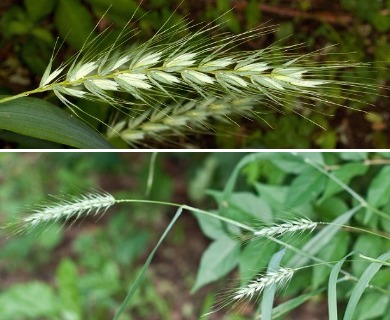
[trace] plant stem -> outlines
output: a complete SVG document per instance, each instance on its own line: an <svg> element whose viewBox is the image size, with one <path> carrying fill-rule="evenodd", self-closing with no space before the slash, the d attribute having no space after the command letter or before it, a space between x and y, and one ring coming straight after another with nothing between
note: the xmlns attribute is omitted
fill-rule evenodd
<svg viewBox="0 0 390 320"><path fill-rule="evenodd" d="M217 219L223 221L241 228L251 232L255 232L253 231L257 230L247 225L240 223L236 221L216 214L206 211L192 207L187 205L183 205L176 203L166 202L162 201L146 200L128 199L124 199L122 200L116 200L116 203L143 203L156 204L172 206L177 207L182 207L182 208L193 212L197 212Z"/></svg>
<svg viewBox="0 0 390 320"><path fill-rule="evenodd" d="M0 104L6 102L16 99L28 96L31 94L33 94L46 91L51 90L51 85L50 85L43 88L37 88L33 90L27 91L24 92L16 95L7 97L0 99Z"/></svg>

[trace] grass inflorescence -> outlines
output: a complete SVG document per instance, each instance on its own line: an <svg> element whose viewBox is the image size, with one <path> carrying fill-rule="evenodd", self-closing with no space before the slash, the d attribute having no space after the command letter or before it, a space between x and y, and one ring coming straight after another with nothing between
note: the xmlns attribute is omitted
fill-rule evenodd
<svg viewBox="0 0 390 320"><path fill-rule="evenodd" d="M254 109L254 101L247 98L231 98L219 99L210 97L203 100L195 100L178 102L171 106L159 109L151 109L147 110L137 117L130 117L114 124L109 129L107 135L108 139L112 139L119 137L130 145L137 145L142 143L145 139L151 139L162 142L165 138L164 134L171 135L184 136L189 129L193 132L213 131L213 127L209 120L216 120L220 122L235 122L231 117L237 114L247 116L246 113Z"/></svg>
<svg viewBox="0 0 390 320"><path fill-rule="evenodd" d="M268 287L272 285L276 285L277 287L281 287L290 281L294 274L294 270L290 268L280 268L277 270L272 270L263 275L259 275L256 279L251 281L250 283L236 291L232 298L233 301L237 301L246 298L250 300L256 295L260 295L266 287Z"/></svg>
<svg viewBox="0 0 390 320"><path fill-rule="evenodd" d="M92 192L68 199L66 197L56 198L55 202L50 203L39 206L33 213L22 218L21 223L22 225L21 230L30 230L39 226L62 221L66 222L70 220L75 221L83 217L90 215L97 215L100 213L105 213L108 208L115 204L116 200L111 194L99 191L101 192Z"/></svg>
<svg viewBox="0 0 390 320"><path fill-rule="evenodd" d="M281 236L288 233L290 234L298 232L308 231L311 232L318 226L318 222L314 222L307 218L296 219L298 220L289 221L279 224L275 224L274 226L266 227L260 229L254 232L254 236L261 237L266 237Z"/></svg>

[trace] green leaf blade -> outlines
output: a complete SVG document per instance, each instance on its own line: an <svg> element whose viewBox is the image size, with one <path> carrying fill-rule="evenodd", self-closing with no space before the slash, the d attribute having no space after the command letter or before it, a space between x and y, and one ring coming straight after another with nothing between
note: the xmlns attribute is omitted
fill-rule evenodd
<svg viewBox="0 0 390 320"><path fill-rule="evenodd" d="M87 8L78 1L74 0L60 0L58 5L56 9L55 23L60 34L70 45L77 49L81 49L85 41L94 28L92 17Z"/></svg>
<svg viewBox="0 0 390 320"><path fill-rule="evenodd" d="M252 240L241 250L240 255L239 267L240 277L242 280L242 285L246 285L249 281L249 280L254 278L263 268L267 266L267 263L275 253L277 248L276 244L263 239L257 240ZM261 252L261 254L258 253Z"/></svg>
<svg viewBox="0 0 390 320"><path fill-rule="evenodd" d="M370 281L379 270L382 266L382 263L374 262L369 265L359 279L352 293L347 305L343 320L352 320L357 306L359 301L361 297L368 285ZM385 261L390 258L390 251L381 255L376 259Z"/></svg>
<svg viewBox="0 0 390 320"><path fill-rule="evenodd" d="M336 261L342 258L347 253L349 241L349 235L346 233L339 233L334 236L333 240L318 253L318 257L326 261ZM318 288L321 284L325 282L331 272L328 266L324 265L315 266L313 270L312 281L314 289Z"/></svg>
<svg viewBox="0 0 390 320"><path fill-rule="evenodd" d="M369 187L367 197L367 201L369 205L375 208L379 208L389 202L388 191L390 187L390 166L384 166L372 181ZM366 224L372 215L372 211L368 209L364 221Z"/></svg>
<svg viewBox="0 0 390 320"><path fill-rule="evenodd" d="M382 239L374 235L368 234L361 234L354 240L353 250L367 256L376 256L380 255L383 251L382 250ZM362 261L358 260L354 260L351 264L352 264L352 271L355 276L361 276L366 268Z"/></svg>
<svg viewBox="0 0 390 320"><path fill-rule="evenodd" d="M338 276L342 266L346 259L355 253L356 252L351 252L342 259L336 263L332 269L329 279L328 284L328 304L329 320L338 320L337 305L337 290L336 292Z"/></svg>
<svg viewBox="0 0 390 320"><path fill-rule="evenodd" d="M240 243L228 237L221 237L210 245L203 254L195 283L191 291L194 292L203 286L219 279L224 276L234 268L238 264L239 258Z"/></svg>
<svg viewBox="0 0 390 320"><path fill-rule="evenodd" d="M308 168L295 178L291 185L286 197L286 204L289 206L294 207L299 205L303 203L307 203L316 198L323 189L325 185L326 179L321 173L312 168Z"/></svg>
<svg viewBox="0 0 390 320"><path fill-rule="evenodd" d="M69 316L70 314L73 320L77 320L82 319L82 308L81 297L80 292L78 288L78 276L77 267L74 262L70 259L67 258L62 260L56 272L56 279L58 286L59 295L61 299L61 303L63 308Z"/></svg>
<svg viewBox="0 0 390 320"><path fill-rule="evenodd" d="M0 103L0 129L8 130L16 133L54 142L77 148L92 149L104 149L111 148L111 145L99 134L86 124L82 122L63 110L46 101L40 99L26 97Z"/></svg>
<svg viewBox="0 0 390 320"><path fill-rule="evenodd" d="M295 309L304 303L323 292L326 288L324 286L323 288L310 292L301 295L297 297L287 301L281 304L274 308L273 307L272 319L280 319L282 316Z"/></svg>
<svg viewBox="0 0 390 320"><path fill-rule="evenodd" d="M334 176L341 180L343 182L347 184L351 181L351 179L357 176L365 174L368 168L369 167L361 163L348 163L333 171ZM322 197L322 200L326 199L339 192L343 190L341 186L334 181L329 179L326 186L324 193Z"/></svg>
<svg viewBox="0 0 390 320"><path fill-rule="evenodd" d="M273 285L267 286L264 290L261 305L261 319L266 320L271 320L272 316L273 303L274 301L277 286L275 282ZM268 267L267 272L269 272L277 270L280 266L281 261L285 253L286 249L284 247L283 249L275 253L272 257L269 263Z"/></svg>
<svg viewBox="0 0 390 320"><path fill-rule="evenodd" d="M10 289L6 290L0 294L0 311L2 319L9 320L17 318L20 319L40 319L44 318L51 319L55 318L59 316L60 304L52 288L43 282L33 281L25 283L13 285Z"/></svg>

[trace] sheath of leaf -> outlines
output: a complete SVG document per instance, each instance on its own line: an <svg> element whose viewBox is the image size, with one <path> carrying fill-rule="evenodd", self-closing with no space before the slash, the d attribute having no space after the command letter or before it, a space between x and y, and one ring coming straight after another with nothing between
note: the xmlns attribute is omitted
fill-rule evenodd
<svg viewBox="0 0 390 320"><path fill-rule="evenodd" d="M0 100L0 102L43 91L53 91L61 102L74 109L78 108L70 97L103 101L123 111L129 108L160 110L162 98L177 99L189 99L197 96L206 99L227 97L261 99L261 104L282 112L287 108L296 113L301 113L304 108L312 108L319 104L336 105L344 106L345 98L356 101L365 93L376 93L377 86L358 83L351 79L337 80L333 80L335 72L342 73L345 68L359 67L363 64L338 61L323 61L326 53L321 51L302 55L292 53L302 45L279 48L275 44L261 50L245 51L236 50L238 46L272 31L273 27L259 27L238 35L229 35L225 33L218 36L210 35L219 26L195 25L181 22L174 26L161 30L150 39L142 44L126 47L127 43L136 35L136 30L126 27L113 44L102 50L99 46L102 40L107 36L107 32L85 43L84 47L74 57L52 71L53 57L42 77L39 88L13 97ZM120 91L130 94L129 99L117 98L114 93ZM140 133L130 139L137 140ZM343 91L340 95L340 85Z"/></svg>

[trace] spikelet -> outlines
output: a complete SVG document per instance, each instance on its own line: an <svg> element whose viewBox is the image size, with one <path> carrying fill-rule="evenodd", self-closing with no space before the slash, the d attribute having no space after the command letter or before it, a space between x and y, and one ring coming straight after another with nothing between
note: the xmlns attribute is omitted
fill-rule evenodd
<svg viewBox="0 0 390 320"><path fill-rule="evenodd" d="M260 295L266 287L268 287L274 284L278 287L280 287L284 285L291 280L294 273L294 270L290 268L280 268L275 271L269 271L264 275L260 275L257 279L252 281L247 285L243 287L236 291L236 292L232 298L234 301L238 301L242 299L246 298L250 300L256 295Z"/></svg>
<svg viewBox="0 0 390 320"><path fill-rule="evenodd" d="M152 139L158 141L164 140L164 134L168 134L170 138L174 135L180 136L196 130L208 130L212 129L208 122L213 119L223 122L233 122L230 117L235 114L244 115L252 110L255 101L247 98L231 98L219 99L210 97L199 101L179 102L172 106L154 110L148 110L137 116L123 120L111 125L107 133L107 137L111 139L119 137L130 145L137 145L142 143L146 139Z"/></svg>
<svg viewBox="0 0 390 320"><path fill-rule="evenodd" d="M57 202L46 205L42 205L31 214L21 219L22 228L26 230L42 225L59 221L77 220L88 215L96 215L102 212L103 213L116 202L115 198L107 192L95 192L89 193L80 196L74 197L69 200L60 197Z"/></svg>
<svg viewBox="0 0 390 320"><path fill-rule="evenodd" d="M275 224L274 226L268 227L263 228L254 232L254 235L260 237L268 237L281 236L285 234L290 233L301 232L306 230L311 232L317 227L318 223L314 222L307 218L303 218L296 220L287 222L280 224Z"/></svg>

